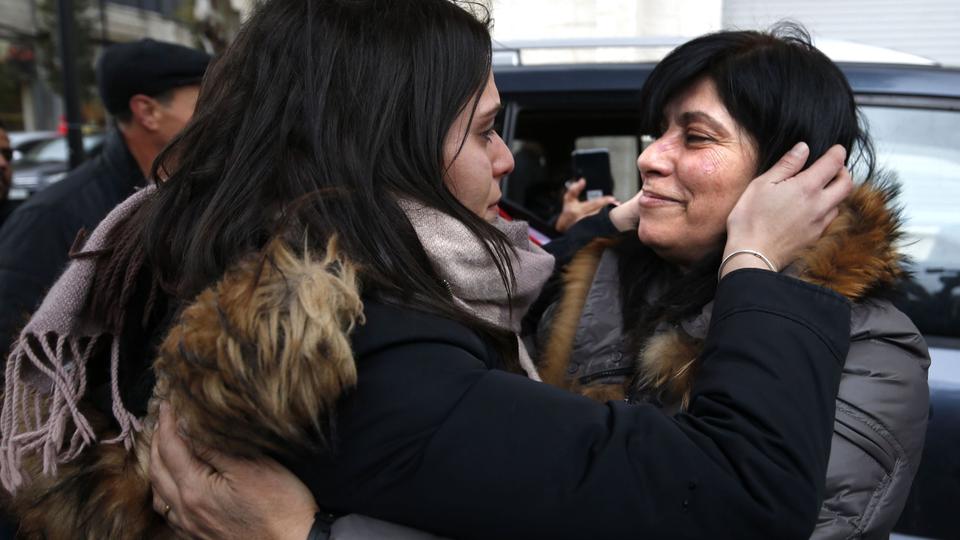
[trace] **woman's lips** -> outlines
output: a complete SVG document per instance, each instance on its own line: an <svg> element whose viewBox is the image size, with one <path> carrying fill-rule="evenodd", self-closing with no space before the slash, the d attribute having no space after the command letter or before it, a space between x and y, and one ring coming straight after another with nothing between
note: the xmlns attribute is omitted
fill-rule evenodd
<svg viewBox="0 0 960 540"><path fill-rule="evenodd" d="M682 205L681 201L653 192L643 190L639 202L641 206L651 208L678 205Z"/></svg>

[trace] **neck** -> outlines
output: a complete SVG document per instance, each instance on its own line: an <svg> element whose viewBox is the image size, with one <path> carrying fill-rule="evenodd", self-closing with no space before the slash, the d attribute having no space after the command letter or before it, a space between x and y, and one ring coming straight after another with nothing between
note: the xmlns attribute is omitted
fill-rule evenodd
<svg viewBox="0 0 960 540"><path fill-rule="evenodd" d="M715 250L709 250L705 253L701 253L691 260L689 257L682 257L674 250L670 250L649 246L656 256L678 270L683 274L687 274L695 268L715 254L721 253L725 245L721 243Z"/></svg>
<svg viewBox="0 0 960 540"><path fill-rule="evenodd" d="M136 127L121 127L120 132L128 149L136 162L141 172L145 178L149 177L150 172L153 162L159 153L159 149L149 136L149 135Z"/></svg>
<svg viewBox="0 0 960 540"><path fill-rule="evenodd" d="M685 274L689 273L693 266L693 264L686 261L677 259L676 257L672 257L669 253L665 253L661 250L651 248L655 255L669 266L679 270L680 274Z"/></svg>

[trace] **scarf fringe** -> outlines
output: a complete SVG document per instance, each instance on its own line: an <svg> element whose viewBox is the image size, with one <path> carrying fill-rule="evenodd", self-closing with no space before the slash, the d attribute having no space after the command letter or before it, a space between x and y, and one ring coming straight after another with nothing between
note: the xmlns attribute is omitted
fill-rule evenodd
<svg viewBox="0 0 960 540"><path fill-rule="evenodd" d="M56 474L58 464L68 462L97 441L97 436L78 405L86 390L87 364L101 335L88 337L58 336L53 344L54 334L42 335L24 332L8 358L2 412L0 416L0 481L5 489L12 494L29 479L23 460L28 453L39 451L42 457L42 472L46 475ZM121 428L120 434L104 443L123 443L128 450L133 446L135 433L142 430L142 424L123 405L119 390L118 372L119 364L119 339L111 337L111 384L113 413ZM73 430L66 443L68 428L72 425Z"/></svg>
<svg viewBox="0 0 960 540"><path fill-rule="evenodd" d="M120 357L119 350L119 339L113 338L111 345L111 378L112 408L114 416L120 426L121 430L118 436L104 442L110 444L122 442L126 450L132 450L136 433L142 431L143 427L140 421L124 407L119 388L119 377L118 373Z"/></svg>

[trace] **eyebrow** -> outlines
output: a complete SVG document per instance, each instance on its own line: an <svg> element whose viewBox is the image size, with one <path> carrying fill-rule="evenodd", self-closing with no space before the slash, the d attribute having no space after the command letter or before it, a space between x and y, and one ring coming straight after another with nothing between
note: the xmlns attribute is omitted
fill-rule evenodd
<svg viewBox="0 0 960 540"><path fill-rule="evenodd" d="M727 128L717 120L704 111L685 111L680 116L680 125L687 126L695 122L702 122L708 125L713 130L718 132L718 134L729 135L729 132Z"/></svg>
<svg viewBox="0 0 960 540"><path fill-rule="evenodd" d="M490 118L492 117L496 117L503 108L503 104L498 102L487 110L483 111L478 111L475 118L484 119Z"/></svg>

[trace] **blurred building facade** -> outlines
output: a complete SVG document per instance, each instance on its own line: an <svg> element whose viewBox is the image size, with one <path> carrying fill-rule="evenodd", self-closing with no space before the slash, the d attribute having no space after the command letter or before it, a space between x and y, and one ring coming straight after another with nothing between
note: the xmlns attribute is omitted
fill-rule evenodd
<svg viewBox="0 0 960 540"><path fill-rule="evenodd" d="M75 15L85 23L82 28L93 45L90 55L77 60L91 64L103 46L110 43L130 41L146 37L214 50L222 46L232 38L240 24L241 8L249 9L245 4L247 0L73 0L78 8L86 8ZM0 95L0 118L14 130L47 130L57 128L62 111L61 100L45 75L45 56L57 50L43 44L52 38L56 41L56 28L49 28L43 12L56 7L57 0L0 0ZM84 104L85 120L89 122L102 121L102 112L95 98Z"/></svg>
<svg viewBox="0 0 960 540"><path fill-rule="evenodd" d="M724 28L763 29L780 20L790 19L804 24L815 37L842 40L891 49L925 57L945 65L960 65L960 0L760 0L489 0L495 20L494 38L500 41L595 37L648 37L659 36L687 38ZM596 50L592 51L554 51L538 53L533 61L580 60L619 60L646 59L641 51ZM664 51L649 51L654 58Z"/></svg>
<svg viewBox="0 0 960 540"><path fill-rule="evenodd" d="M723 28L765 28L778 20L789 19L803 23L817 37L839 39L898 50L930 58L947 66L960 64L960 0L741 0L479 0L491 8L495 22L493 36L498 41L625 37L667 37L681 40ZM97 50L104 44L148 37L202 47L214 53L227 45L259 0L73 0L87 6L82 16L92 23L88 28ZM38 43L51 30L42 26L41 7L55 5L57 0L0 0L0 118L15 129L55 129L61 112L60 99L43 75L44 50ZM670 47L645 49L538 50L525 53L524 62L645 60L660 58Z"/></svg>
<svg viewBox="0 0 960 540"><path fill-rule="evenodd" d="M781 19L791 19L803 23L815 36L846 40L923 56L944 65L960 66L960 0L802 0L723 0L723 26L729 28L764 28Z"/></svg>
<svg viewBox="0 0 960 540"><path fill-rule="evenodd" d="M493 37L499 42L508 44L517 40L548 40L578 38L641 37L672 37L681 38L699 35L720 28L722 17L722 0L491 0L486 3L491 7L494 20ZM524 63L568 61L620 61L658 59L669 49L655 47L650 49L626 48L601 48L590 50L551 50L531 51L524 54Z"/></svg>

